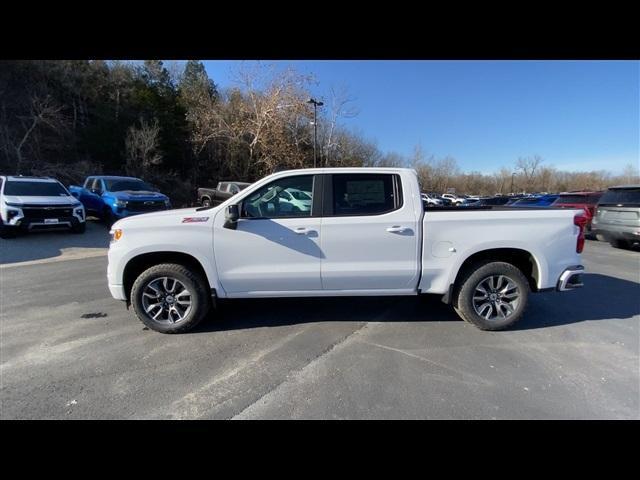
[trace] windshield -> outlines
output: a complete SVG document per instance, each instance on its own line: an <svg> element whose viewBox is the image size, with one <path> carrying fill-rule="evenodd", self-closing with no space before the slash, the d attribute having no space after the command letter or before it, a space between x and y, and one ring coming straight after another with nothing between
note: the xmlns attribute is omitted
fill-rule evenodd
<svg viewBox="0 0 640 480"><path fill-rule="evenodd" d="M632 206L636 207L640 206L640 188L629 188L627 189L610 189L600 199L599 205L617 205Z"/></svg>
<svg viewBox="0 0 640 480"><path fill-rule="evenodd" d="M556 200L555 205L568 204L580 204L595 205L600 197L596 195L562 195Z"/></svg>
<svg viewBox="0 0 640 480"><path fill-rule="evenodd" d="M120 179L104 179L107 191L115 192L120 191L151 191L153 190L151 186L141 180L129 179L124 180Z"/></svg>
<svg viewBox="0 0 640 480"><path fill-rule="evenodd" d="M65 188L58 182L39 182L17 181L7 181L5 186L4 195L31 196L67 196L69 195Z"/></svg>

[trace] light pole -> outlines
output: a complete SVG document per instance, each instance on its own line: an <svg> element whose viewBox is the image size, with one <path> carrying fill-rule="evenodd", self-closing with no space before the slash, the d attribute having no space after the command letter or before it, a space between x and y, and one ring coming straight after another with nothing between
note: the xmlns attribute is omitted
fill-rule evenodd
<svg viewBox="0 0 640 480"><path fill-rule="evenodd" d="M317 146L316 148L317 140L317 106L323 106L323 101L317 101L311 97L307 102L314 105L314 123L313 121L314 127L314 168L316 168L317 156Z"/></svg>
<svg viewBox="0 0 640 480"><path fill-rule="evenodd" d="M515 193L513 192L514 178L516 174L515 172L512 173L511 184L511 193Z"/></svg>

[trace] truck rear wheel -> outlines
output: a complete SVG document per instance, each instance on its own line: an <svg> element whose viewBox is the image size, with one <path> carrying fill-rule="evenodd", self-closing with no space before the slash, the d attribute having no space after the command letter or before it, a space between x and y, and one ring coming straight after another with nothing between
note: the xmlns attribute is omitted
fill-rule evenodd
<svg viewBox="0 0 640 480"><path fill-rule="evenodd" d="M454 301L454 309L463 320L473 324L482 330L501 330L509 327L521 318L527 305L529 290L529 282L520 269L509 263L494 261L490 261L480 264L476 268L467 270L460 282L457 295Z"/></svg>
<svg viewBox="0 0 640 480"><path fill-rule="evenodd" d="M184 333L195 327L206 315L210 308L210 300L206 286L206 281L183 265L177 264L160 264L146 270L135 280L131 292L131 302L135 312L140 321L151 329L163 333Z"/></svg>

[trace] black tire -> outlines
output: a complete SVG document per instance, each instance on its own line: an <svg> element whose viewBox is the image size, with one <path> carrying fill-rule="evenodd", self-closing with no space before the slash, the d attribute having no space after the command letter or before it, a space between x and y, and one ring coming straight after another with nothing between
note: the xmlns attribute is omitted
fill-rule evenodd
<svg viewBox="0 0 640 480"><path fill-rule="evenodd" d="M207 198L203 198L201 202L203 207L210 207L211 205L211 200Z"/></svg>
<svg viewBox="0 0 640 480"><path fill-rule="evenodd" d="M466 270L458 283L453 303L455 310L462 319L474 325L482 330L496 331L505 329L511 326L521 318L527 305L530 287L527 279L519 268L509 263L496 261L488 261L478 264ZM480 306L489 305L488 316L495 314L495 318L488 319L478 313L476 307L482 312L486 311L474 305L474 294L477 288L481 287L488 291L488 296L494 293L489 291L485 282L492 278L496 284L501 276L514 284L518 290L510 289L506 292L510 296L517 294L512 303L508 300L504 303L501 291L502 287L509 284L501 283L495 294L500 297L495 299L497 303L493 303L491 299L479 300ZM508 312L507 307L513 311Z"/></svg>
<svg viewBox="0 0 640 480"><path fill-rule="evenodd" d="M620 239L614 239L610 240L610 245L615 248L626 249L630 248L630 244L631 243L626 240Z"/></svg>
<svg viewBox="0 0 640 480"><path fill-rule="evenodd" d="M103 211L102 219L106 226L110 229L113 224L116 220L111 209L106 207Z"/></svg>
<svg viewBox="0 0 640 480"><path fill-rule="evenodd" d="M182 264L168 264L155 265L144 271L135 281L132 288L130 299L138 319L149 328L157 332L170 334L187 332L200 323L210 310L211 302L206 282L200 275L196 274ZM191 305L190 309L183 318L173 323L155 320L145 312L143 305L143 297L144 289L153 281L163 277L167 277L178 280L190 293Z"/></svg>
<svg viewBox="0 0 640 480"><path fill-rule="evenodd" d="M72 232L77 234L81 234L85 233L86 229L86 222L79 222L74 226L72 228Z"/></svg>
<svg viewBox="0 0 640 480"><path fill-rule="evenodd" d="M16 229L13 227L9 227L5 226L3 222L0 219L0 238L5 239L10 239L15 237L16 235Z"/></svg>

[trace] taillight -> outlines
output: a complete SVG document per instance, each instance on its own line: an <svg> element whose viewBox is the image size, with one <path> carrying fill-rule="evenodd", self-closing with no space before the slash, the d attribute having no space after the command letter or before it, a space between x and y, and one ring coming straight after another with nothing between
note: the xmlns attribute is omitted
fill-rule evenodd
<svg viewBox="0 0 640 480"><path fill-rule="evenodd" d="M574 216L574 225L579 226L579 232L577 240L576 251L577 253L581 253L583 250L585 242L585 228L588 222L587 217L583 214L578 214Z"/></svg>

